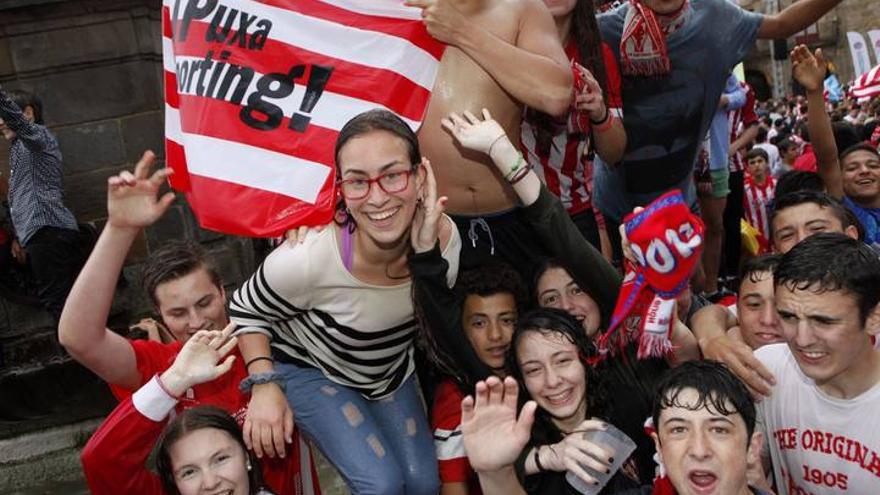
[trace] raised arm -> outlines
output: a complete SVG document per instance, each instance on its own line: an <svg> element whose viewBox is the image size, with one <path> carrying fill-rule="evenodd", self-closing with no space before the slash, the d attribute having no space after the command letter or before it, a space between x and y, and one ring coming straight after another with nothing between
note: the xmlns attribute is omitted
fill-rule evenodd
<svg viewBox="0 0 880 495"><path fill-rule="evenodd" d="M440 41L458 47L468 55L498 82L502 88L523 104L556 116L565 115L570 109L573 78L553 20L547 8L538 0L520 0L516 2L504 2L505 8L520 8L519 19L519 29L515 44L507 42L478 25L455 8L453 0L407 0L406 5L421 8L423 19L430 34Z"/></svg>
<svg viewBox="0 0 880 495"><path fill-rule="evenodd" d="M790 5L777 14L765 16L760 26L757 34L758 38L767 39L783 39L791 36L817 21L826 13L839 4L843 0L800 0Z"/></svg>
<svg viewBox="0 0 880 495"><path fill-rule="evenodd" d="M613 310L620 285L620 275L594 247L584 240L558 199L544 187L538 176L527 167L522 156L487 110L483 109L483 120L466 111L462 116L453 113L441 123L455 138L458 143L465 148L489 154L502 176L511 183L524 208L525 218L554 258L567 269L579 285L590 293L602 310L603 322L607 322Z"/></svg>
<svg viewBox="0 0 880 495"><path fill-rule="evenodd" d="M805 45L798 45L790 54L794 77L806 90L808 102L808 118L807 123L811 141L816 157L818 173L825 185L829 195L839 200L843 200L844 194L842 182L842 174L838 156L838 151L834 137L830 118L825 109L824 92L824 82L826 66L821 49L817 49L814 56Z"/></svg>
<svg viewBox="0 0 880 495"><path fill-rule="evenodd" d="M526 402L517 418L517 399L519 387L514 379L509 376L502 381L494 376L476 384L474 397L468 396L462 401L462 434L469 461L474 470L478 473L483 493L487 495L525 495L525 491L518 481L513 465L530 438L537 403L532 401Z"/></svg>
<svg viewBox="0 0 880 495"><path fill-rule="evenodd" d="M180 396L188 389L197 384L213 380L230 370L235 356L224 357L236 346L235 338L229 338L233 328L231 324L222 331L199 331L183 347L170 368L145 384L130 397L118 405L89 440L81 455L84 473L91 493L98 495L115 495L123 493L162 493L161 483L156 475L147 469L147 460L170 412L174 409Z"/></svg>
<svg viewBox="0 0 880 495"><path fill-rule="evenodd" d="M4 125L8 127L15 132L17 137L30 149L37 151L46 149L50 142L54 141L49 132L45 127L36 124L31 120L27 118L24 112L26 110L20 108L14 103L5 90L0 85L0 120L2 120Z"/></svg>
<svg viewBox="0 0 880 495"><path fill-rule="evenodd" d="M431 341L436 345L442 364L450 368L446 371L461 379L484 378L492 374L490 369L480 361L463 331L462 322L462 310L463 302L447 284L448 262L442 257L440 237L441 226L449 221L443 215L446 197L437 197L436 182L429 162L425 159L427 175L425 193L414 218L411 240L413 251L408 260L413 286L414 306L418 308L421 325L429 332Z"/></svg>
<svg viewBox="0 0 880 495"><path fill-rule="evenodd" d="M156 156L148 150L138 163L133 174L127 171L108 179L108 221L95 247L73 286L65 305L59 323L59 341L73 357L108 383L131 389L137 388L141 383L134 352L128 340L107 328L106 324L114 295L116 284L128 251L141 229L157 221L174 200L174 194L169 192L158 199L158 190L171 172L169 168L150 173Z"/></svg>

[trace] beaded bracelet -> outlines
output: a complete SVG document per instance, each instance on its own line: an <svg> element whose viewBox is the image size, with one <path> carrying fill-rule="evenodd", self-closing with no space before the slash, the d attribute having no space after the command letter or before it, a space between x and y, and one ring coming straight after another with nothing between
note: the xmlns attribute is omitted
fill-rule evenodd
<svg viewBox="0 0 880 495"><path fill-rule="evenodd" d="M284 379L284 375L276 371L272 371L270 372L251 374L240 382L239 389L242 393L246 393L250 392L253 386L268 383L275 383L284 391L286 391L286 382Z"/></svg>

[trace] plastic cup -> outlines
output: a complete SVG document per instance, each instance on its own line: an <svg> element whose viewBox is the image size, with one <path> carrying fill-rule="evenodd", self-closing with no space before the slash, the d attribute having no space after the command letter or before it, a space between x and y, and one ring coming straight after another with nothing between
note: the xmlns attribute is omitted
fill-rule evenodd
<svg viewBox="0 0 880 495"><path fill-rule="evenodd" d="M591 430L583 433L587 440L598 445L607 451L612 452L611 457L615 458L609 469L609 473L596 471L590 467L582 465L585 471L598 481L597 485L587 483L574 473L569 470L566 474L566 481L583 495L596 495L602 490L611 478L636 449L636 444L624 433L608 423L608 428L604 430Z"/></svg>

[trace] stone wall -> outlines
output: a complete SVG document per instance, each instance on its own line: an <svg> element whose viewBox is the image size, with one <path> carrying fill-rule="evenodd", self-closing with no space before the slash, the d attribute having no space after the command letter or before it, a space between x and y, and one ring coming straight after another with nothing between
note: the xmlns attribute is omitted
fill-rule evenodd
<svg viewBox="0 0 880 495"><path fill-rule="evenodd" d="M866 33L872 29L880 29L880 7L877 0L845 0L819 20L818 27L820 38L818 42L810 43L811 48L821 47L826 59L834 62L841 83L845 84L854 79L852 60L846 36L847 30L862 33L866 42L870 43ZM755 48L746 60L746 68L761 72L770 84L774 83L771 65L770 40L759 40ZM786 59L782 64L783 79L782 84L787 95L791 93L791 65ZM757 12L765 12L765 0L740 0L740 5L749 10ZM795 0L779 0L780 10L792 4ZM795 37L790 37L787 44L789 51L795 46ZM873 63L880 63L880 61L874 61L874 53L869 49Z"/></svg>
<svg viewBox="0 0 880 495"><path fill-rule="evenodd" d="M65 163L65 201L81 222L88 222L100 229L106 219L106 179L111 175L132 167L145 149L151 149L163 158L163 112L160 12L160 0L0 0L0 82L6 89L22 88L39 94L43 101L45 122L58 137ZM199 228L184 198L180 197L160 222L145 231L131 251L125 271L127 286L118 292L110 326L122 327L150 312L150 304L140 289L140 265L145 256L168 239L190 239L203 243L221 268L229 289L238 285L256 268L253 240L224 236ZM0 382L5 372L39 368L53 353L50 336L55 331L48 316L42 311L0 300ZM0 141L0 172L8 178L8 147Z"/></svg>

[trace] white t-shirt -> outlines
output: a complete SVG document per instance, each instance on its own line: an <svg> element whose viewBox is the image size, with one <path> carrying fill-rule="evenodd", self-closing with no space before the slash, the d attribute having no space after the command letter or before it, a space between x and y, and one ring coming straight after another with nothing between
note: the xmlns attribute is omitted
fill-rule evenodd
<svg viewBox="0 0 880 495"><path fill-rule="evenodd" d="M770 397L758 403L758 420L769 444L778 493L784 495L856 494L861 495L880 494L880 382L853 400L832 398L820 390L811 379L802 373L787 344L773 344L761 348L754 354L775 375L777 382Z"/></svg>

